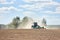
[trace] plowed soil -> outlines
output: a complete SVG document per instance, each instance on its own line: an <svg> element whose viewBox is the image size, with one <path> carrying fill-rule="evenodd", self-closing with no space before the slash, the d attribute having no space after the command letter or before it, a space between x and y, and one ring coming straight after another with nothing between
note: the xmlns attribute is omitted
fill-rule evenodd
<svg viewBox="0 0 60 40"><path fill-rule="evenodd" d="M42 29L12 29L10 30L6 29L4 30L0 30L0 40L60 40L60 30L54 30Z"/></svg>

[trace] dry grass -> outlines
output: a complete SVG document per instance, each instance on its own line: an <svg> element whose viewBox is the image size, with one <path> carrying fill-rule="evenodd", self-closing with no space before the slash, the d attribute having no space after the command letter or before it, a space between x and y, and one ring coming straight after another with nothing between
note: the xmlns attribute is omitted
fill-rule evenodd
<svg viewBox="0 0 60 40"><path fill-rule="evenodd" d="M0 40L60 40L60 30L54 30L42 29L21 29L19 30L15 29L13 30L0 30Z"/></svg>

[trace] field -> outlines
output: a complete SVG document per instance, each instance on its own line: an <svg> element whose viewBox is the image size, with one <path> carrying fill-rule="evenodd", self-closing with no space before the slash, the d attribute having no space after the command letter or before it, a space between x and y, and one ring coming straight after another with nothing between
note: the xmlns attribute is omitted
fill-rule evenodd
<svg viewBox="0 0 60 40"><path fill-rule="evenodd" d="M12 30L4 29L6 30L2 29L4 30L0 30L0 40L60 40L60 29L53 30L43 29L10 29Z"/></svg>

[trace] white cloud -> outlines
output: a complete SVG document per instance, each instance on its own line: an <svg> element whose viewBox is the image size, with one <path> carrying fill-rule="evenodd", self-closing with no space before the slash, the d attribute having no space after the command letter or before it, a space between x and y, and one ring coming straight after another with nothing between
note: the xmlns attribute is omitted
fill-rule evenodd
<svg viewBox="0 0 60 40"><path fill-rule="evenodd" d="M2 14L1 16L0 14L0 21L3 17Z"/></svg>
<svg viewBox="0 0 60 40"><path fill-rule="evenodd" d="M48 13L53 14L60 13L60 3L56 2L52 0L23 0L24 2L33 3L32 5L30 4L21 5L18 7L21 7L27 9L31 11L40 11L46 6L49 7L50 6L51 8L52 5L56 7L56 8L55 12L51 11L42 11L44 13Z"/></svg>
<svg viewBox="0 0 60 40"><path fill-rule="evenodd" d="M17 0L12 0L9 2L6 0L0 0L0 4L15 4L13 3Z"/></svg>
<svg viewBox="0 0 60 40"><path fill-rule="evenodd" d="M60 11L53 11L55 12L51 11L44 11L41 13L52 14L60 14Z"/></svg>
<svg viewBox="0 0 60 40"><path fill-rule="evenodd" d="M32 2L48 2L53 0L22 0L25 2L31 3Z"/></svg>
<svg viewBox="0 0 60 40"><path fill-rule="evenodd" d="M57 6L55 11L44 11L44 13L55 14L60 14L60 6Z"/></svg>
<svg viewBox="0 0 60 40"><path fill-rule="evenodd" d="M30 5L26 4L27 5L20 5L20 7L30 10L39 10L43 8L41 8L43 5L40 6L39 4L34 4Z"/></svg>
<svg viewBox="0 0 60 40"><path fill-rule="evenodd" d="M56 13L60 13L60 7L59 5L56 9Z"/></svg>
<svg viewBox="0 0 60 40"><path fill-rule="evenodd" d="M0 3L5 3L7 1L5 0L0 0Z"/></svg>
<svg viewBox="0 0 60 40"><path fill-rule="evenodd" d="M1 7L0 9L0 13L6 13L13 10L17 11L21 11L21 9L16 8L12 6L8 7Z"/></svg>
<svg viewBox="0 0 60 40"><path fill-rule="evenodd" d="M22 13L26 16L31 16L35 14L34 12L26 11Z"/></svg>
<svg viewBox="0 0 60 40"><path fill-rule="evenodd" d="M42 9L43 7L45 7L45 6L49 6L49 5L56 5L57 6L58 5L59 7L60 3L58 3L51 0L23 0L23 1L29 1L30 3L31 1L36 1L36 2L33 2L35 4L29 5L29 4L21 5L19 7L26 8L26 9L33 10L33 9L35 10L35 9L38 9L39 10L39 9ZM39 1L42 1L42 2L39 2ZM49 2L46 2L46 1L49 1ZM37 1L38 1L38 2Z"/></svg>
<svg viewBox="0 0 60 40"><path fill-rule="evenodd" d="M11 6L7 9L10 10L14 10L19 11L21 10L12 6Z"/></svg>
<svg viewBox="0 0 60 40"><path fill-rule="evenodd" d="M1 8L0 9L0 13L6 13L6 12L8 8L7 7L3 7Z"/></svg>

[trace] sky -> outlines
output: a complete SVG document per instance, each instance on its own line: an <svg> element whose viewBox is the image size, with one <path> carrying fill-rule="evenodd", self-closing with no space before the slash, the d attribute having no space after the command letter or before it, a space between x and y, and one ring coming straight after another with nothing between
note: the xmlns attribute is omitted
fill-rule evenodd
<svg viewBox="0 0 60 40"><path fill-rule="evenodd" d="M7 24L11 22L14 17L18 16L22 19L25 15L26 16L30 17L34 19L38 19L45 18L47 22L48 25L60 25L60 0L0 0L0 24Z"/></svg>

